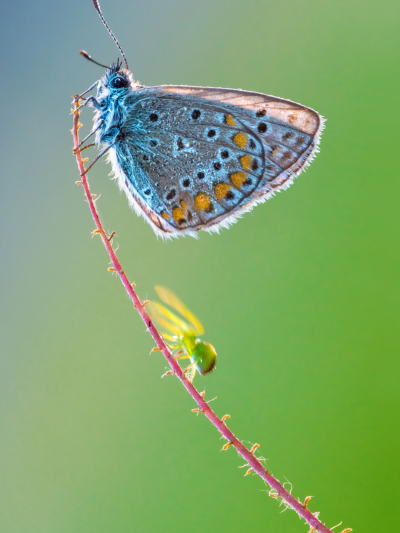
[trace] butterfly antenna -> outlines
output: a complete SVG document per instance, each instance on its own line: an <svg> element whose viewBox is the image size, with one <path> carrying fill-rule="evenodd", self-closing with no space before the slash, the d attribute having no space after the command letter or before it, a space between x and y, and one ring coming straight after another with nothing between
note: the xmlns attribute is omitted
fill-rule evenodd
<svg viewBox="0 0 400 533"><path fill-rule="evenodd" d="M93 4L101 19L104 25L113 39L117 46L124 60L127 70L129 70L128 64L126 58L126 57L118 41L108 25L103 16L100 7L99 2L96 0L92 0Z"/></svg>
<svg viewBox="0 0 400 533"><path fill-rule="evenodd" d="M79 54L86 58L88 60L94 63L95 64L107 69L111 68L102 64L101 64L93 59L86 51L82 50L78 52L80 53Z"/></svg>

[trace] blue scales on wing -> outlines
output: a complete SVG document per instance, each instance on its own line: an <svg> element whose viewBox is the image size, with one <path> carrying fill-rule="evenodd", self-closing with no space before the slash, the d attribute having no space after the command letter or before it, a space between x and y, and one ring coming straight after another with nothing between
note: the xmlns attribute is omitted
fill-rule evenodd
<svg viewBox="0 0 400 533"><path fill-rule="evenodd" d="M318 145L322 124L321 116L311 109L289 101L260 94L237 90L171 86L139 89L126 99L125 120L112 158L114 169L119 177L120 185L150 220L159 234L175 234L192 233L201 229L215 230L222 225L227 225L258 202L263 201L281 188L285 188L311 159Z"/></svg>

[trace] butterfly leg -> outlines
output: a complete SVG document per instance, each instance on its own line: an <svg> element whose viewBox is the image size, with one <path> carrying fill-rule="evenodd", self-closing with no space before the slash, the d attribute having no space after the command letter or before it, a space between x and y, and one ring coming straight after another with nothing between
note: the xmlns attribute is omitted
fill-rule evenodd
<svg viewBox="0 0 400 533"><path fill-rule="evenodd" d="M81 152L86 149L90 147L92 147L96 146L96 143L92 142L94 143L91 143L83 147L79 150Z"/></svg>
<svg viewBox="0 0 400 533"><path fill-rule="evenodd" d="M101 124L99 124L96 128L89 133L80 143L77 148L75 148L73 149L74 155L86 141L89 137L90 137L100 128ZM90 146L92 145L87 145Z"/></svg>
<svg viewBox="0 0 400 533"><path fill-rule="evenodd" d="M109 145L109 146L102 150L89 166L87 167L81 175L82 176L87 173L100 158L114 145Z"/></svg>
<svg viewBox="0 0 400 533"><path fill-rule="evenodd" d="M96 87L99 83L99 80L98 80L88 89L86 91L75 97L73 103L77 102L80 99L86 94Z"/></svg>
<svg viewBox="0 0 400 533"><path fill-rule="evenodd" d="M95 109L100 109L100 105L97 100L95 96L90 96L90 97L86 99L84 103L79 106L75 111L76 112L80 110L84 107L90 102L92 102L93 107L97 108Z"/></svg>

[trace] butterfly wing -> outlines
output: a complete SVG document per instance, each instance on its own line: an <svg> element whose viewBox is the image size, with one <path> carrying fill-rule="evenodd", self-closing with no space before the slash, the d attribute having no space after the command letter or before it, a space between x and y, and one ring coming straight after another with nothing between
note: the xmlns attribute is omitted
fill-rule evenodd
<svg viewBox="0 0 400 533"><path fill-rule="evenodd" d="M122 131L121 140L117 144L111 157L120 185L124 189L139 213L144 215L151 221L156 232L164 236L191 233L203 229L214 231L233 222L256 204L272 196L277 190L288 187L292 181L312 159L317 150L323 125L323 118L314 110L287 100L261 94L239 90L182 86L161 86L143 89L132 94L126 105L126 118Z"/></svg>

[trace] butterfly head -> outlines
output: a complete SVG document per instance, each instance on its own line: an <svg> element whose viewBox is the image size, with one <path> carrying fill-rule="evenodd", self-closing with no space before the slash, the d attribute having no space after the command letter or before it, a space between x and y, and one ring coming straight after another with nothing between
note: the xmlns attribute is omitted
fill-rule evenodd
<svg viewBox="0 0 400 533"><path fill-rule="evenodd" d="M111 92L116 91L121 92L128 89L132 84L133 80L131 74L128 70L123 68L120 62L111 65L106 71L100 83Z"/></svg>
<svg viewBox="0 0 400 533"><path fill-rule="evenodd" d="M123 98L133 90L138 84L134 79L132 75L128 69L122 68L121 64L118 62L109 66L100 80L98 86L98 92L97 96L102 100L109 97L119 100L120 98L125 99Z"/></svg>
<svg viewBox="0 0 400 533"><path fill-rule="evenodd" d="M135 83L130 73L126 57L118 41L105 20L102 14L98 0L91 0L102 21L118 48L124 60L125 68L122 68L122 62L118 58L117 62L108 67L94 60L86 51L82 50L79 53L88 60L107 69L103 77L98 84L98 95L114 94L115 95L124 91L126 91Z"/></svg>

